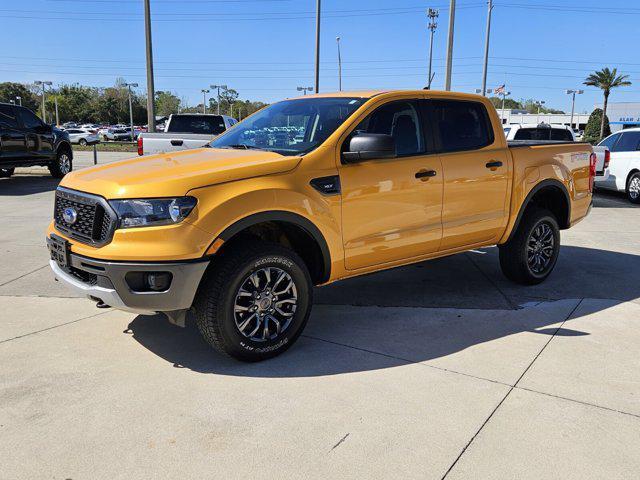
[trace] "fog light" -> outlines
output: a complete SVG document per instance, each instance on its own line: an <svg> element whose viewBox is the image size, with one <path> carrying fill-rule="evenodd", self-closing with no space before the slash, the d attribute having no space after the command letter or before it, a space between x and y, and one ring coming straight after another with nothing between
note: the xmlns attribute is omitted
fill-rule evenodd
<svg viewBox="0 0 640 480"><path fill-rule="evenodd" d="M169 272L151 272L145 274L145 282L149 289L153 291L164 291L168 289L171 283L172 278L172 274Z"/></svg>

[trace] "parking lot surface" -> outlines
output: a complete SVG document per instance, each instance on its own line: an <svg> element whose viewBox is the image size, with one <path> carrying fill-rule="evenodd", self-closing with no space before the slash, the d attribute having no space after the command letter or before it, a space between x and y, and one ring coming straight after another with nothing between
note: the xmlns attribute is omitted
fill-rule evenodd
<svg viewBox="0 0 640 480"><path fill-rule="evenodd" d="M0 450L2 479L267 478L398 478L503 479L507 478L634 479L640 470L640 281L640 211L618 194L598 194L590 217L562 235L563 248L555 271L544 284L526 288L509 283L500 273L496 248L488 248L342 282L316 290L316 303L303 338L283 356L259 364L244 364L219 356L204 343L193 326L181 330L161 318L97 309L89 300L74 298L52 278L43 234L51 216L56 183L40 169L24 169L11 179L0 179L0 252ZM89 152L76 157L77 169L93 163ZM101 154L99 162L113 161L133 154Z"/></svg>

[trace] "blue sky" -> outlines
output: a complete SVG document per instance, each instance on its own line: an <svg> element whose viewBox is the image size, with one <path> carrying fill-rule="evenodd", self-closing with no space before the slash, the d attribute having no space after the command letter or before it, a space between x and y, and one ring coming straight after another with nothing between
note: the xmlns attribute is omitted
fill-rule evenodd
<svg viewBox="0 0 640 480"><path fill-rule="evenodd" d="M226 84L239 91L241 98L270 101L297 95L296 86L314 85L315 0L152 0L156 90L171 90L194 105L201 101L200 89L214 83ZM569 110L570 104L566 88L583 88L582 81L588 72L603 66L617 67L631 76L634 86L616 90L610 101L640 101L640 27L640 2L613 0L604 3L598 0L496 0L493 16L488 87L506 83L514 98L544 99L549 107ZM142 0L0 0L0 72L0 81L30 82L40 79L97 86L110 86L118 76L145 86L145 50ZM384 88L421 88L426 82L428 43L426 9L431 6L440 10L434 49L435 89L443 86L449 0L341 0L323 0L320 91L337 90L336 35L341 37L343 65L343 89ZM485 0L458 0L454 49L453 89L468 92L480 87L486 18ZM586 92L577 98L577 111L590 111L601 96L598 90L585 88Z"/></svg>

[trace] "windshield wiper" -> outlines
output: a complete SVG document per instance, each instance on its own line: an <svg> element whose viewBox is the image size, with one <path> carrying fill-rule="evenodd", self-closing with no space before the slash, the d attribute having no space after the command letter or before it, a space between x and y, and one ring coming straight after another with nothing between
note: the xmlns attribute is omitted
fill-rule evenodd
<svg viewBox="0 0 640 480"><path fill-rule="evenodd" d="M219 148L243 149L248 150L248 149L265 150L265 149L255 146L253 146L245 144L232 144L221 147Z"/></svg>

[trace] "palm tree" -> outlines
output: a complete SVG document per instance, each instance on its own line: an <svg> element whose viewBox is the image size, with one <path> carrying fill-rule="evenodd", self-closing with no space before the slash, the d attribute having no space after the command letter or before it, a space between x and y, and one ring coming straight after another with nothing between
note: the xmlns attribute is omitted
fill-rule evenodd
<svg viewBox="0 0 640 480"><path fill-rule="evenodd" d="M612 88L631 85L631 82L627 80L630 76L626 75L618 75L616 67L611 70L607 67L593 73L588 76L584 82L585 85L597 87L603 90L604 97L603 112L600 131L600 139L602 139L604 131L604 123L607 110L608 99Z"/></svg>

